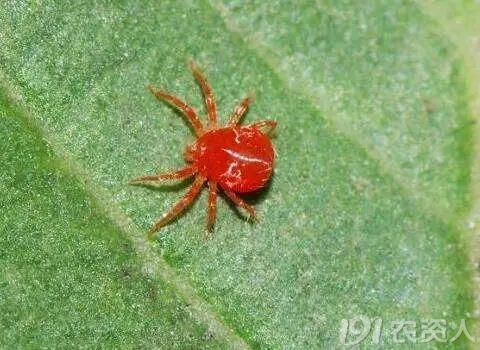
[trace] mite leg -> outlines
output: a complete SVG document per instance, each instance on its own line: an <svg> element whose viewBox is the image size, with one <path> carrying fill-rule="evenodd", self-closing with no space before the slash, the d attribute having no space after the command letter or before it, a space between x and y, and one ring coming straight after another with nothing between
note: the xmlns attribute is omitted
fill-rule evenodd
<svg viewBox="0 0 480 350"><path fill-rule="evenodd" d="M253 99L253 97L251 96L247 96L236 106L232 115L228 123L228 126L236 126L240 121L243 116L251 103L252 103Z"/></svg>
<svg viewBox="0 0 480 350"><path fill-rule="evenodd" d="M277 122L273 120L262 120L264 121L259 121L248 125L249 127L253 127L258 129L265 134L269 134L271 132L276 128L277 124Z"/></svg>
<svg viewBox="0 0 480 350"><path fill-rule="evenodd" d="M251 218L256 221L258 220L255 208L247 203L233 192L229 190L222 188L224 192L231 201L237 206L242 208L247 211L250 215Z"/></svg>
<svg viewBox="0 0 480 350"><path fill-rule="evenodd" d="M217 127L217 108L216 104L211 87L202 73L193 61L190 63L190 67L195 78L199 84L201 88L203 93L208 116L209 120L209 126L213 129Z"/></svg>
<svg viewBox="0 0 480 350"><path fill-rule="evenodd" d="M207 233L213 229L215 222L216 218L217 206L217 183L213 181L209 181L208 183L209 187L208 208L207 230Z"/></svg>
<svg viewBox="0 0 480 350"><path fill-rule="evenodd" d="M164 215L161 219L156 222L148 232L148 238L151 238L154 233L167 224L173 219L177 216L182 213L184 209L190 205L197 196L206 180L204 177L198 175L190 188L180 201L178 201L170 211Z"/></svg>
<svg viewBox="0 0 480 350"><path fill-rule="evenodd" d="M182 180L192 176L197 172L197 168L194 166L188 166L176 171L175 171L154 175L149 175L136 178L131 181L130 184L140 184L146 182L153 181L176 180Z"/></svg>
<svg viewBox="0 0 480 350"><path fill-rule="evenodd" d="M150 85L148 87L153 95L158 99L165 101L171 105L179 109L187 118L192 125L197 137L199 137L204 133L204 129L202 124L195 110L179 98L175 96L162 91Z"/></svg>

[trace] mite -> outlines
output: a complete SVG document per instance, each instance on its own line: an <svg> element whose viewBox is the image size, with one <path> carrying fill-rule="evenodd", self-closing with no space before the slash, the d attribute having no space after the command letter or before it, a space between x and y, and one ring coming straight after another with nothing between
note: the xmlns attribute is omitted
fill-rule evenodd
<svg viewBox="0 0 480 350"><path fill-rule="evenodd" d="M264 187L272 175L276 153L268 134L276 127L277 122L273 120L264 120L241 126L240 122L252 101L251 97L247 96L236 106L226 126L218 126L217 121L217 108L211 87L197 66L191 61L190 68L203 93L208 119L208 128L204 127L195 110L178 97L149 85L150 92L157 98L179 109L191 124L196 135L196 141L185 148L184 157L188 164L180 170L153 175L142 176L131 181L131 184L144 184L150 182L162 182L168 180L183 180L194 176L192 185L181 199L165 214L154 224L148 232L148 238L183 212L196 198L205 184L209 186L206 235L213 229L216 218L218 192L221 190L235 205L245 210L253 220L257 220L255 208L243 200L239 194L252 192Z"/></svg>

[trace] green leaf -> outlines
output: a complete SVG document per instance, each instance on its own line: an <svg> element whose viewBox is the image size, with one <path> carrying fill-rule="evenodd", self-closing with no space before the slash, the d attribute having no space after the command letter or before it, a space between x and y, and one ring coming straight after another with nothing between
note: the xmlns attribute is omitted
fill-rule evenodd
<svg viewBox="0 0 480 350"><path fill-rule="evenodd" d="M457 25L454 35L447 36L448 23L439 23L436 9L449 9L448 5L423 4L401 1L243 2L200 1L159 1L9 2L0 9L0 167L0 270L0 343L1 347L204 348L330 348L340 345L341 320L363 315L383 319L382 345L396 343L391 331L394 321L447 319L449 339L454 335L462 318L473 333L473 274L469 261L471 236L462 225L476 203L472 183L474 91L470 53L455 44L475 32ZM226 121L237 102L251 90L257 94L246 121L270 118L280 122L274 141L279 157L272 183L259 196L250 198L261 214L261 221L251 226L224 200L220 201L215 235L209 241L202 240L206 216L205 192L182 218L163 229L152 243L143 238L147 228L179 199L189 183L160 190L128 186L130 178L181 167L183 148L194 136L176 112L155 100L144 87L150 83L183 97L204 113L201 93L185 63L192 57L202 67L216 94L222 123ZM467 348L473 345L464 336L452 343L422 343L419 347ZM371 333L361 346L376 347ZM468 6L469 16L480 11L478 6ZM467 16L465 8L456 9L457 16Z"/></svg>

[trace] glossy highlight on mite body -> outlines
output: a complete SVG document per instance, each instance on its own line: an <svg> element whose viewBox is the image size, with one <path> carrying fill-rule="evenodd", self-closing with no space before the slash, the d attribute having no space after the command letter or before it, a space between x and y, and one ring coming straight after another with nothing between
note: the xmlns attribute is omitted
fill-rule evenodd
<svg viewBox="0 0 480 350"><path fill-rule="evenodd" d="M217 107L211 87L197 66L191 61L190 67L194 76L203 91L209 127L205 128L194 108L190 106L178 97L160 90L150 85L149 90L160 100L164 101L180 110L192 126L197 138L195 142L185 148L184 157L188 164L181 169L160 174L143 176L132 180L131 184L143 184L151 182L161 182L169 180L183 180L194 176L194 181L183 197L165 214L152 226L148 233L149 237L183 212L196 198L205 184L208 185L207 233L213 229L216 218L218 192L221 190L236 206L247 211L252 219L257 219L256 211L254 207L241 198L238 194L256 191L264 187L272 175L276 153L268 134L276 127L277 122L273 120L262 120L244 126L240 125L241 120L253 99L249 96L245 97L236 107L225 126L218 126L217 119Z"/></svg>

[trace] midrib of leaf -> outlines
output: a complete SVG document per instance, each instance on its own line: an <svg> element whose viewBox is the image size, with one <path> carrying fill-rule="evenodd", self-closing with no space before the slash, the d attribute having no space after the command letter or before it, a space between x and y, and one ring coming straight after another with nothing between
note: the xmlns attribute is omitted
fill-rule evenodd
<svg viewBox="0 0 480 350"><path fill-rule="evenodd" d="M12 85L2 72L0 72L0 87L4 92L4 96L8 96L6 101L0 100L0 103L6 103L11 108L17 111L17 115L25 120L29 125L40 133L53 151L56 167L60 170L78 179L84 186L85 192L95 201L96 207L101 209L103 214L121 231L126 238L132 242L136 253L142 263L142 269L145 274L156 280L160 279L170 284L188 304L194 318L208 326L209 331L217 337L227 340L233 349L250 349L249 345L233 330L224 322L214 308L198 295L188 282L181 277L175 269L168 265L162 257L155 253L154 243L147 240L143 232L134 224L133 220L122 211L110 193L104 188L95 184L88 169L73 159L51 132L45 129L27 106L21 105L17 102L23 100L18 88Z"/></svg>
<svg viewBox="0 0 480 350"><path fill-rule="evenodd" d="M339 118L336 118L336 112L331 109L326 105L319 105L317 96L305 89L305 82L298 78L296 74L291 74L280 67L286 66L283 62L275 58L275 55L271 54L271 49L256 37L253 37L238 27L227 9L221 1L217 0L207 0L206 3L222 18L226 28L239 39L245 43L245 47L249 49L266 64L282 83L285 90L300 97L310 104L312 108L319 111L319 115L328 120L326 127L330 127L334 131L341 134L366 153L369 158L379 165L383 172L393 179L396 183L404 192L403 194L414 201L422 212L429 216L433 217L437 220L444 223L454 224L458 228L463 229L463 215L452 216L451 212L440 208L434 200L429 200L423 195L422 186L412 186L410 181L407 181L398 165L388 159L381 151L365 142L355 134L349 126L339 122ZM329 96L329 90L325 93ZM314 5L318 5L315 1Z"/></svg>

